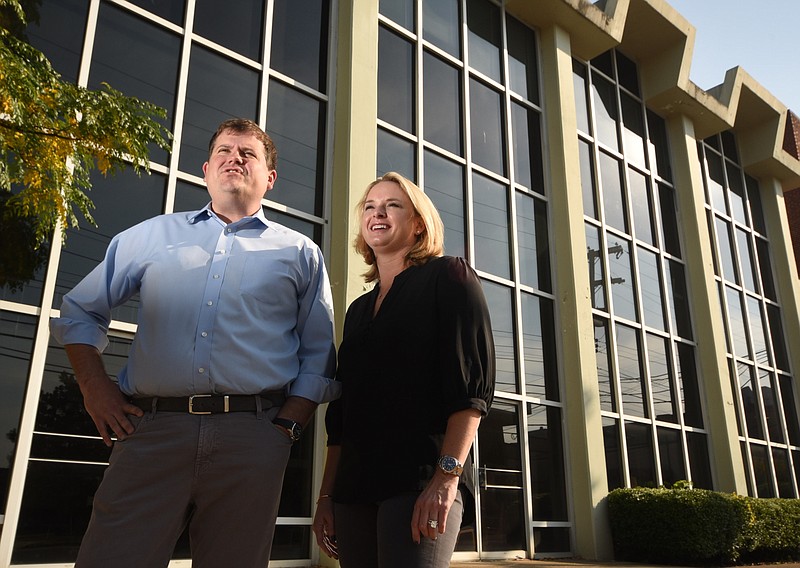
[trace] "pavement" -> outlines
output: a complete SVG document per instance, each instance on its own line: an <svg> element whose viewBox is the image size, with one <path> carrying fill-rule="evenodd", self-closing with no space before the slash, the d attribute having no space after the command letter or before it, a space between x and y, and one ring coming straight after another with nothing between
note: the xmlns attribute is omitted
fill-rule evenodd
<svg viewBox="0 0 800 568"><path fill-rule="evenodd" d="M513 559L509 560L487 560L471 562L463 561L450 563L451 568L679 568L674 566L652 565L647 565L639 563L621 562L610 561L606 562L589 561L581 559L560 559L542 560ZM756 568L800 568L800 563L796 562L769 564L758 564Z"/></svg>

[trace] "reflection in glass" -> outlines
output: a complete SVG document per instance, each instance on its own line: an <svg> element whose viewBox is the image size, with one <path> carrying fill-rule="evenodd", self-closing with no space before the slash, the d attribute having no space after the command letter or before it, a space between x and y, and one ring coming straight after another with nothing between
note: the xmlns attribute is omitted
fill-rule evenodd
<svg viewBox="0 0 800 568"><path fill-rule="evenodd" d="M219 124L226 119L233 117L249 118L255 120L257 116L259 85L258 72L198 45L194 45L191 51L189 67L183 129L181 136L180 170L196 175L201 175L203 162L207 161L209 140ZM229 87L236 84L235 90ZM278 145L281 152L284 150Z"/></svg>
<svg viewBox="0 0 800 568"><path fill-rule="evenodd" d="M651 425L626 420L625 425L626 438L628 453L628 459L630 479L630 487L654 487L658 485L656 477L653 447L652 446Z"/></svg>
<svg viewBox="0 0 800 568"><path fill-rule="evenodd" d="M376 167L377 165L376 177L379 177L388 172L393 171L401 174L408 179L416 182L416 169L415 148L413 143L405 139L395 135L381 128L377 128L377 148Z"/></svg>
<svg viewBox="0 0 800 568"><path fill-rule="evenodd" d="M460 58L460 19L459 8L460 2L456 0L423 1L423 38L457 58Z"/></svg>
<svg viewBox="0 0 800 568"><path fill-rule="evenodd" d="M677 258L681 258L681 251L679 233L679 228L675 206L674 191L666 185L658 184L658 194L661 225L661 242L665 251Z"/></svg>
<svg viewBox="0 0 800 568"><path fill-rule="evenodd" d="M763 293L766 298L776 301L777 299L771 265L771 259L768 242L760 237L756 237L756 250L758 258L758 262L763 289Z"/></svg>
<svg viewBox="0 0 800 568"><path fill-rule="evenodd" d="M685 466L683 460L683 454L681 440L681 434L680 430L661 427L657 427L657 431L659 454L661 466L662 484L669 487L677 481L687 479Z"/></svg>
<svg viewBox="0 0 800 568"><path fill-rule="evenodd" d="M466 238L464 211L464 178L463 167L432 152L426 151L424 155L425 179L425 192L430 197L437 209L442 219L445 230L444 240L446 254L456 256L465 256Z"/></svg>
<svg viewBox="0 0 800 568"><path fill-rule="evenodd" d="M472 158L473 162L501 175L506 175L504 123L501 98L499 93L493 90L481 82L470 79L470 127L472 147ZM520 142L515 137L515 143Z"/></svg>
<svg viewBox="0 0 800 568"><path fill-rule="evenodd" d="M167 120L156 119L170 130L172 126L178 78L178 63L181 43L179 37L114 6L105 3L100 6L88 85L89 89L100 89L103 81L126 95L150 102L167 110ZM163 164L168 163L168 153L153 143L149 146L150 160Z"/></svg>
<svg viewBox="0 0 800 568"><path fill-rule="evenodd" d="M634 229L636 238L651 245L656 245L654 238L653 223L651 213L649 183L646 177L635 170L629 168L628 172L630 195Z"/></svg>
<svg viewBox="0 0 800 568"><path fill-rule="evenodd" d="M566 479L563 458L563 451L560 408L533 404L528 404L528 437L533 503L533 521L567 521Z"/></svg>
<svg viewBox="0 0 800 568"><path fill-rule="evenodd" d="M674 423L678 423L672 387L673 382L669 362L669 340L651 333L646 334L647 342L651 394L655 419Z"/></svg>
<svg viewBox="0 0 800 568"><path fill-rule="evenodd" d="M92 226L84 220L80 220L80 230L68 228L65 246L62 250L56 284L54 306L59 307L63 296L100 263L113 236L140 222L162 213L165 197L165 178L159 174L153 173L148 176L138 176L129 168L108 179L96 172L91 177L92 186L91 197L96 207L93 214L97 227ZM138 296L129 300L123 305L112 310L112 318L129 322L136 322L138 306Z"/></svg>
<svg viewBox="0 0 800 568"><path fill-rule="evenodd" d="M643 167L646 165L645 160L645 129L641 103L624 93L620 94L622 113L622 120L624 151L627 159L632 162Z"/></svg>
<svg viewBox="0 0 800 568"><path fill-rule="evenodd" d="M716 227L717 241L719 253L719 260L721 267L723 277L730 282L739 284L739 280L735 269L731 237L729 230L729 224L721 218L715 216L714 218Z"/></svg>
<svg viewBox="0 0 800 568"><path fill-rule="evenodd" d="M616 90L613 84L605 79L596 74L592 74L592 92L595 114L596 136L599 141L614 150L619 152L619 146L617 130L617 121L618 115L616 97Z"/></svg>
<svg viewBox="0 0 800 568"><path fill-rule="evenodd" d="M665 265L667 272L667 276L666 281L669 288L667 296L669 302L673 333L689 340L693 338L686 285L685 269L683 265L673 260L668 260Z"/></svg>
<svg viewBox="0 0 800 568"><path fill-rule="evenodd" d="M0 311L0 434L0 456L4 457L0 470L0 504L5 508L11 471L19 435L19 422L27 384L37 320L32 316Z"/></svg>
<svg viewBox="0 0 800 568"><path fill-rule="evenodd" d="M261 60L263 13L266 3L261 0L237 0L236 9L221 10L216 0L195 0L195 11L193 32L216 43L254 60ZM310 18L312 11L308 6L308 0L304 0L304 14L307 10ZM275 21L282 26L288 23Z"/></svg>
<svg viewBox="0 0 800 568"><path fill-rule="evenodd" d="M182 25L185 12L185 0L127 0L132 4L149 11L175 24Z"/></svg>
<svg viewBox="0 0 800 568"><path fill-rule="evenodd" d="M273 22L271 39L270 67L318 91L326 92L329 15L329 2L322 0L305 0L301 2L273 2Z"/></svg>
<svg viewBox="0 0 800 568"><path fill-rule="evenodd" d="M425 102L423 109L425 129L424 139L457 155L462 156L462 146L461 129L462 117L460 75L460 71L427 52L423 56L423 80L424 90L423 97Z"/></svg>
<svg viewBox="0 0 800 568"><path fill-rule="evenodd" d="M50 256L51 244L48 239L37 245L35 234L37 221L35 215L8 215L10 201L23 189L20 185L12 184L11 191L0 190L0 300L24 303L37 306L41 303L44 281Z"/></svg>
<svg viewBox="0 0 800 568"><path fill-rule="evenodd" d="M647 418L649 415L645 393L644 376L642 367L643 355L637 330L623 325L616 325L616 334L617 367L622 405L622 412L627 415Z"/></svg>
<svg viewBox="0 0 800 568"><path fill-rule="evenodd" d="M608 322L599 318L594 318L593 322L595 351L598 380L599 397L602 410L616 412L616 393L615 384L612 380L611 371L611 354L608 333Z"/></svg>
<svg viewBox="0 0 800 568"><path fill-rule="evenodd" d="M749 235L747 232L737 227L735 230L743 283L746 288L754 293L758 293L756 282L755 268L753 263Z"/></svg>
<svg viewBox="0 0 800 568"><path fill-rule="evenodd" d="M678 353L676 375L683 413L684 423L688 426L699 428L703 428L703 421L699 390L698 378L694 352L694 347L684 343L676 343Z"/></svg>
<svg viewBox="0 0 800 568"><path fill-rule="evenodd" d="M532 30L514 18L507 16L506 21L509 75L508 80L511 90L536 104L539 104L538 83L538 71L535 34Z"/></svg>
<svg viewBox="0 0 800 568"><path fill-rule="evenodd" d="M475 245L475 266L479 269L506 278L510 278L510 250L507 187L478 174L473 174L474 215Z"/></svg>
<svg viewBox="0 0 800 568"><path fill-rule="evenodd" d="M623 477L622 454L620 448L620 441L619 424L617 420L606 417L602 417L603 429L604 452L605 456L608 490L611 491L625 486Z"/></svg>
<svg viewBox="0 0 800 568"><path fill-rule="evenodd" d="M541 194L545 194L544 187L540 118L539 113L513 102L511 107L512 121L512 130L514 161L515 182Z"/></svg>
<svg viewBox="0 0 800 568"><path fill-rule="evenodd" d="M322 238L321 225L307 221L272 209L264 208L266 218L270 221L274 221L300 233L314 241L315 243L320 244Z"/></svg>
<svg viewBox="0 0 800 568"><path fill-rule="evenodd" d="M719 211L725 213L727 212L725 201L725 193L724 188L725 184L721 157L707 149L705 153L708 170L708 174L705 178L707 184L709 197L711 205Z"/></svg>
<svg viewBox="0 0 800 568"><path fill-rule="evenodd" d="M470 66L498 82L502 81L500 52L501 42L501 20L500 11L498 7L484 0L467 0L467 15L469 58Z"/></svg>
<svg viewBox="0 0 800 568"><path fill-rule="evenodd" d="M747 224L746 210L745 191L740 168L729 162L726 162L727 176L730 189L728 195L730 202L731 214L734 219L740 223Z"/></svg>
<svg viewBox="0 0 800 568"><path fill-rule="evenodd" d="M522 292L521 301L522 333L525 373L526 395L533 397L555 401L559 401L558 382L556 363L556 351L552 301Z"/></svg>
<svg viewBox="0 0 800 568"><path fill-rule="evenodd" d="M484 292L491 315L493 338L495 344L496 364L495 390L505 392L518 392L515 364L515 355L514 322L513 318L511 289L486 280L482 280Z"/></svg>
<svg viewBox="0 0 800 568"><path fill-rule="evenodd" d="M379 0L379 10L380 14L411 31L415 31L415 9L416 2L413 0Z"/></svg>
<svg viewBox="0 0 800 568"><path fill-rule="evenodd" d="M595 190L596 185L593 164L591 146L583 140L579 140L579 155L584 215L598 219Z"/></svg>
<svg viewBox="0 0 800 568"><path fill-rule="evenodd" d="M621 239L607 243L608 249L608 267L610 278L614 314L619 317L623 317L633 321L638 321L634 293L633 275L631 261L630 243ZM607 233L607 238L613 238L611 234Z"/></svg>
<svg viewBox="0 0 800 568"><path fill-rule="evenodd" d="M516 192L517 237L519 250L519 259L520 281L524 284L546 292L551 292L549 246L549 235L546 212L546 204L542 201L526 194L520 192Z"/></svg>
<svg viewBox="0 0 800 568"><path fill-rule="evenodd" d="M599 233L599 229L591 224L585 223L585 229L587 248L587 253L589 281L592 296L592 307L601 310L607 310L606 292L605 283L605 271Z"/></svg>
<svg viewBox="0 0 800 568"><path fill-rule="evenodd" d="M639 95L638 73L637 64L619 51L615 51L618 80L621 86L637 96Z"/></svg>
<svg viewBox="0 0 800 568"><path fill-rule="evenodd" d="M770 465L768 455L769 451L766 446L751 443L750 448L752 459L757 494L755 495L760 498L771 498L776 497L772 481L772 469Z"/></svg>
<svg viewBox="0 0 800 568"><path fill-rule="evenodd" d="M414 109L415 76L414 55L411 43L392 32L381 26L379 30L378 91L378 118L406 131L411 133L415 133L414 120Z"/></svg>
<svg viewBox="0 0 800 568"><path fill-rule="evenodd" d="M778 448L772 448L773 460L775 471L776 480L778 487L778 497L783 498L793 498L797 496L795 493L792 483L788 453L786 450Z"/></svg>
<svg viewBox="0 0 800 568"><path fill-rule="evenodd" d="M745 174L745 183L752 221L753 228L763 235L766 233L766 225L763 210L758 182L750 176Z"/></svg>
<svg viewBox="0 0 800 568"><path fill-rule="evenodd" d="M798 420L798 410L795 401L794 386L792 377L784 375L778 375L781 393L781 398L783 405L783 411L789 439L789 443L796 446L800 446L800 423Z"/></svg>
<svg viewBox="0 0 800 568"><path fill-rule="evenodd" d="M639 274L639 284L642 300L645 325L652 327L666 332L666 323L664 315L662 287L661 285L659 259L656 254L642 247L637 247Z"/></svg>
<svg viewBox="0 0 800 568"><path fill-rule="evenodd" d="M482 546L484 551L525 550L525 532L522 468L519 425L519 410L516 405L495 400L491 412L482 422L478 431L480 503L480 514L482 530Z"/></svg>
<svg viewBox="0 0 800 568"><path fill-rule="evenodd" d="M766 365L770 364L771 360L767 347L767 339L765 334L764 321L762 317L760 301L746 294L746 299L749 327L750 335L753 347L754 359L757 364Z"/></svg>
<svg viewBox="0 0 800 568"><path fill-rule="evenodd" d="M49 60L54 70L58 72L65 81L77 82L89 5L89 0L42 0L39 9L39 19L35 22L29 22L26 32L31 45L43 53Z"/></svg>
<svg viewBox="0 0 800 568"><path fill-rule="evenodd" d="M713 486L709 456L709 449L706 435L698 432L687 431L686 433L690 467L691 473L691 480L695 488L713 490Z"/></svg>
<svg viewBox="0 0 800 568"><path fill-rule="evenodd" d="M276 81L271 81L269 91L266 130L273 140L278 150L278 178L274 188L267 194L267 198L288 206L313 215L322 216L322 198L324 167L324 140L325 136L323 103L308 95Z"/></svg>
<svg viewBox="0 0 800 568"><path fill-rule="evenodd" d="M586 67L577 61L573 59L573 82L576 112L576 117L578 130L584 133L591 135L587 95L586 79L587 71Z"/></svg>
<svg viewBox="0 0 800 568"><path fill-rule="evenodd" d="M649 135L648 143L649 155L649 165L651 170L662 178L668 181L672 180L669 150L665 123L663 119L648 109L646 110L648 131Z"/></svg>
<svg viewBox="0 0 800 568"><path fill-rule="evenodd" d="M758 369L759 383L759 387L763 402L768 435L771 442L785 443L782 425L780 420L777 387L773 381L773 376L767 370Z"/></svg>
<svg viewBox="0 0 800 568"><path fill-rule="evenodd" d="M180 180L176 183L175 197L173 209L174 212L193 211L199 210L206 206L210 201L210 197L205 186L200 186Z"/></svg>
<svg viewBox="0 0 800 568"><path fill-rule="evenodd" d="M738 380L743 410L747 427L747 436L761 440L765 439L764 433L761 421L761 416L760 407L756 390L756 385L753 368L749 365L742 363L737 363Z"/></svg>
<svg viewBox="0 0 800 568"><path fill-rule="evenodd" d="M746 325L744 318L744 308L740 293L734 289L726 286L725 288L728 308L728 325L731 337L730 338L734 353L737 357L746 358L750 357L750 353L747 341Z"/></svg>
<svg viewBox="0 0 800 568"><path fill-rule="evenodd" d="M607 154L601 152L599 159L600 178L603 198L605 219L607 224L624 232L628 233L628 226L626 210L626 202L622 177L621 164L614 158Z"/></svg>

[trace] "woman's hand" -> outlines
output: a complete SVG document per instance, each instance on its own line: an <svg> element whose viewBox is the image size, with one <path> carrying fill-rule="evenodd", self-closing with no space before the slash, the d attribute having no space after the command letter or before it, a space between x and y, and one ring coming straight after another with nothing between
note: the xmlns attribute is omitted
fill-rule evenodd
<svg viewBox="0 0 800 568"><path fill-rule="evenodd" d="M326 555L334 559L338 559L338 549L336 543L333 502L330 496L323 496L318 500L316 511L312 525L312 529L316 537L317 544Z"/></svg>
<svg viewBox="0 0 800 568"><path fill-rule="evenodd" d="M411 522L411 535L414 542L419 544L423 536L435 540L441 534L445 532L448 515L457 495L459 477L437 471L416 501Z"/></svg>

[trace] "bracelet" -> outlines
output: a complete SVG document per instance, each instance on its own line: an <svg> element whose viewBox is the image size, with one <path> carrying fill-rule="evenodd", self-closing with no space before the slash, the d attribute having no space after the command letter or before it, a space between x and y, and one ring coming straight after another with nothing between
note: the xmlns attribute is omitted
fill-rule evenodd
<svg viewBox="0 0 800 568"><path fill-rule="evenodd" d="M319 504L321 500L326 499L332 498L332 495L328 494L323 494L319 496L316 502L316 504Z"/></svg>

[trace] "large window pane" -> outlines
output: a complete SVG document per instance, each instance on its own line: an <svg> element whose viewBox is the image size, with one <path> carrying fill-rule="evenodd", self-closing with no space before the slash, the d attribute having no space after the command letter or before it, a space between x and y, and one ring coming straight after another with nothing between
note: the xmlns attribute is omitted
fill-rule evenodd
<svg viewBox="0 0 800 568"><path fill-rule="evenodd" d="M208 142L219 124L228 118L237 117L256 119L258 99L258 73L253 70L202 47L195 45L192 49L188 76L187 95L181 144L180 169L194 175L201 175L202 166L208 157ZM279 156L284 151L278 146ZM237 85L234 90L230 85Z"/></svg>
<svg viewBox="0 0 800 568"><path fill-rule="evenodd" d="M618 116L615 89L613 84L596 74L593 74L592 90L595 114L596 134L598 141L604 144L614 150L619 151L619 144L617 130L617 120Z"/></svg>
<svg viewBox="0 0 800 568"><path fill-rule="evenodd" d="M627 241L615 237L612 233L607 233L608 266L610 278L613 304L613 312L616 316L625 318L634 321L638 321L634 291L631 251L631 244Z"/></svg>
<svg viewBox="0 0 800 568"><path fill-rule="evenodd" d="M519 261L520 279L522 283L546 292L551 292L549 246L549 233L547 223L546 204L538 199L520 192L516 192L516 199L517 235L519 250Z"/></svg>
<svg viewBox="0 0 800 568"><path fill-rule="evenodd" d="M648 417L647 401L645 395L643 370L642 366L643 356L639 334L636 329L621 325L617 325L616 330L617 366L619 379L619 385L622 402L622 412L627 415L642 417Z"/></svg>
<svg viewBox="0 0 800 568"><path fill-rule="evenodd" d="M596 199L596 185L591 146L583 140L579 140L579 153L583 207L584 214L594 219L598 219Z"/></svg>
<svg viewBox="0 0 800 568"><path fill-rule="evenodd" d="M443 221L445 230L445 249L447 254L455 256L465 256L466 237L464 210L464 175L462 166L431 152L426 152L424 157L425 163L425 191L434 203Z"/></svg>
<svg viewBox="0 0 800 568"><path fill-rule="evenodd" d="M593 321L595 353L598 379L598 386L601 409L606 411L615 412L617 407L615 383L612 379L612 371L611 358L612 354L608 331L608 322L599 318L594 318Z"/></svg>
<svg viewBox="0 0 800 568"><path fill-rule="evenodd" d="M425 39L455 57L460 57L460 17L460 0L434 0L423 2L423 35Z"/></svg>
<svg viewBox="0 0 800 568"><path fill-rule="evenodd" d="M500 51L501 44L500 33L501 20L498 7L484 0L467 0L467 24L469 31L468 39L469 51L469 62L472 67L496 81L502 81Z"/></svg>
<svg viewBox="0 0 800 568"><path fill-rule="evenodd" d="M640 166L645 166L645 132L642 106L640 102L634 99L625 93L621 93L622 121L624 141L624 151L628 160Z"/></svg>
<svg viewBox="0 0 800 568"><path fill-rule="evenodd" d="M47 57L54 69L67 81L76 82L80 63L89 4L89 0L42 0L39 10L39 22L31 22L26 31L30 43Z"/></svg>
<svg viewBox="0 0 800 568"><path fill-rule="evenodd" d="M521 297L521 308L522 318L526 395L556 401L560 399L557 379L555 333L554 327L552 301L529 294L523 293Z"/></svg>
<svg viewBox="0 0 800 568"><path fill-rule="evenodd" d="M628 168L628 175L634 230L636 238L651 245L655 245L653 226L653 221L651 213L650 199L651 195L647 178L635 170Z"/></svg>
<svg viewBox="0 0 800 568"><path fill-rule="evenodd" d="M544 183L542 157L543 153L541 141L540 120L539 113L512 102L512 128L515 182L539 193L544 194Z"/></svg>
<svg viewBox="0 0 800 568"><path fill-rule="evenodd" d="M493 90L482 83L473 79L470 83L470 105L472 156L473 162L501 175L506 175L504 123L501 98L499 93Z"/></svg>
<svg viewBox="0 0 800 568"><path fill-rule="evenodd" d="M599 167L605 218L607 224L624 232L628 233L628 227L624 186L622 180L622 170L619 161L607 154L600 152Z"/></svg>
<svg viewBox="0 0 800 568"><path fill-rule="evenodd" d="M508 215L509 207L506 187L483 176L475 174L473 178L474 211L475 223L475 264L478 269L506 278L510 278L509 222Z"/></svg>
<svg viewBox="0 0 800 568"><path fill-rule="evenodd" d="M179 37L140 19L117 7L107 4L101 4L99 13L88 86L92 89L100 89L103 81L126 95L150 102L165 109L167 113L167 120L159 120L168 130L172 128L178 77L178 62L181 41ZM149 147L151 161L167 164L168 153L152 143Z"/></svg>
<svg viewBox="0 0 800 568"><path fill-rule="evenodd" d="M411 31L415 31L415 10L416 0L380 0L379 5L380 14L388 18Z"/></svg>
<svg viewBox="0 0 800 568"><path fill-rule="evenodd" d="M509 392L518 392L519 390L516 378L515 357L515 343L514 322L511 289L489 281L483 280L483 287L491 317L493 338L495 345L496 367L495 390Z"/></svg>
<svg viewBox="0 0 800 568"><path fill-rule="evenodd" d="M175 24L182 25L185 14L185 0L156 1L152 0L127 0L132 4L149 11Z"/></svg>
<svg viewBox="0 0 800 568"><path fill-rule="evenodd" d="M729 228L729 224L725 221L715 216L715 222L719 255L719 260L722 271L722 276L730 282L737 283L739 282L735 268L732 244Z"/></svg>
<svg viewBox="0 0 800 568"><path fill-rule="evenodd" d="M639 270L639 283L642 300L645 325L662 330L666 330L666 325L663 307L663 296L660 275L659 259L656 254L642 247L637 247Z"/></svg>
<svg viewBox="0 0 800 568"><path fill-rule="evenodd" d="M655 420L678 423L673 387L673 382L669 359L669 344L668 339L649 333L646 336L647 342L650 382L650 388L652 399L654 416Z"/></svg>
<svg viewBox="0 0 800 568"><path fill-rule="evenodd" d="M411 133L415 133L414 120L414 110L415 70L413 49L412 44L383 27L380 27L379 36L378 89L378 118Z"/></svg>
<svg viewBox="0 0 800 568"><path fill-rule="evenodd" d="M270 83L266 129L272 138L278 150L278 179L273 189L267 194L267 198L310 214L321 216L323 207L322 193L324 170L324 106L320 101L277 81Z"/></svg>
<svg viewBox="0 0 800 568"><path fill-rule="evenodd" d="M684 423L688 426L703 428L703 422L696 365L693 346L682 343L677 343L678 356L676 374L684 416Z"/></svg>
<svg viewBox="0 0 800 568"><path fill-rule="evenodd" d="M747 427L747 437L763 440L765 439L763 427L761 421L761 414L757 391L757 385L752 366L740 363L737 366L740 392L745 419Z"/></svg>
<svg viewBox="0 0 800 568"><path fill-rule="evenodd" d="M606 417L603 417L602 421L603 425L603 433L604 449L606 464L607 480L608 490L611 491L617 488L624 487L623 473L622 468L622 457L620 439L619 424L617 420Z"/></svg>
<svg viewBox="0 0 800 568"><path fill-rule="evenodd" d="M265 3L261 0L238 0L234 9L221 9L217 0L196 0L193 32L197 34L249 58L255 60L260 60L261 49L263 44L262 33ZM305 13L309 4L308 0L304 0Z"/></svg>
<svg viewBox="0 0 800 568"><path fill-rule="evenodd" d="M687 478L686 471L683 460L683 453L681 441L681 434L679 430L658 427L657 431L660 463L661 462L662 483L668 487L676 482Z"/></svg>
<svg viewBox="0 0 800 568"><path fill-rule="evenodd" d="M509 75L508 81L512 90L523 97L537 104L539 100L538 87L538 70L536 50L536 40L532 30L514 18L506 17Z"/></svg>
<svg viewBox="0 0 800 568"><path fill-rule="evenodd" d="M656 478L654 456L650 425L636 422L625 421L625 429L627 441L630 482L630 487L654 487L658 485Z"/></svg>
<svg viewBox="0 0 800 568"><path fill-rule="evenodd" d="M533 519L537 521L567 521L566 479L564 467L560 409L555 407L528 404L528 436L533 502Z"/></svg>
<svg viewBox="0 0 800 568"><path fill-rule="evenodd" d="M432 55L426 52L423 57L424 91L424 103L423 107L425 128L424 137L427 141L431 142L457 155L462 155L462 143L461 132L462 116L460 74L458 70Z"/></svg>
<svg viewBox="0 0 800 568"><path fill-rule="evenodd" d="M416 181L416 163L415 148L413 143L405 139L391 133L378 127L377 136L377 166L376 177L379 177L388 172L393 171L401 174L412 181Z"/></svg>
<svg viewBox="0 0 800 568"><path fill-rule="evenodd" d="M326 92L329 15L329 2L325 0L303 0L302 2L284 1L273 2L274 9L271 44L270 67L318 91Z"/></svg>
<svg viewBox="0 0 800 568"><path fill-rule="evenodd" d="M708 170L708 174L705 178L711 204L719 211L724 213L728 211L725 205L724 177L721 157L707 149L705 153L707 166Z"/></svg>
<svg viewBox="0 0 800 568"><path fill-rule="evenodd" d="M673 333L674 333L686 339L693 339L686 283L685 270L683 264L670 260L666 262L667 276L666 281L669 288L667 295L670 305L670 309L672 320Z"/></svg>
<svg viewBox="0 0 800 568"><path fill-rule="evenodd" d="M749 346L747 340L746 326L744 318L744 307L742 301L741 294L735 289L725 286L728 309L728 319L731 338L730 339L733 349L734 354L738 357L746 358L750 356Z"/></svg>
<svg viewBox="0 0 800 568"><path fill-rule="evenodd" d="M592 307L596 309L607 310L607 303L605 281L605 271L601 246L599 229L591 224L585 223L585 230L587 249L587 257L589 272L589 281L592 297Z"/></svg>

